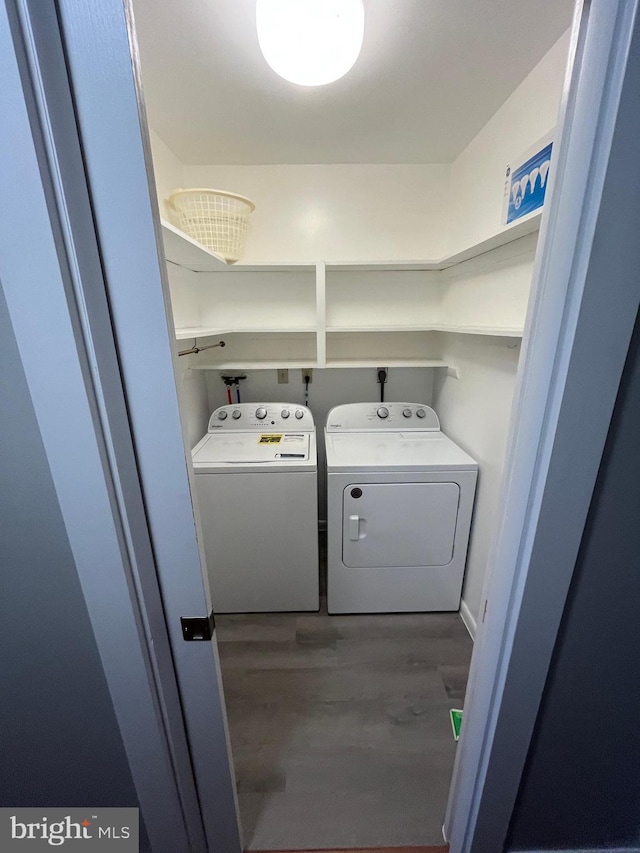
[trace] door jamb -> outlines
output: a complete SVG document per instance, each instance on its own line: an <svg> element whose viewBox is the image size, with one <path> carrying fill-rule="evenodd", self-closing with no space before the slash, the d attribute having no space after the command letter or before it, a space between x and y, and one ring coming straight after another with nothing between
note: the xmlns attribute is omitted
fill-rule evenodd
<svg viewBox="0 0 640 853"><path fill-rule="evenodd" d="M183 724L175 726L181 708L164 622L156 617L160 600L114 346L110 327L90 214L84 206L83 179L77 180L73 199L64 189L65 168L57 161L53 127L65 112L64 99L56 104L61 112L49 117L26 5L9 1L0 5L0 26L3 130L12 156L0 160L0 185L4 202L0 214L0 275L14 332L66 530L128 760L148 838L156 851L203 849L204 835L195 785L185 770L191 762ZM55 51L56 21L48 16L52 9L41 3L38 14L51 25L49 46ZM77 152L70 136L65 151L70 165Z"/></svg>
<svg viewBox="0 0 640 853"><path fill-rule="evenodd" d="M499 527L494 540L472 664L465 711L465 725L457 753L444 831L454 853L503 850L563 612L638 309L640 248L630 223L637 222L638 203L631 190L638 182L618 177L623 163L633 161L637 143L640 32L634 29L638 0L587 0L577 5L550 195L543 214L508 444ZM608 282L615 282L615 295L608 289Z"/></svg>
<svg viewBox="0 0 640 853"><path fill-rule="evenodd" d="M0 162L0 182L4 200L0 217L0 272L12 323L62 513L148 835L154 851L222 850L237 853L241 850L233 781L229 774L228 743L219 685L219 668L215 643L183 643L178 619L168 623L157 562L167 558L154 532L132 428L131 414L113 322L103 244L96 230L95 210L75 113L76 105L60 25L61 3L26 0L8 0L0 6L3 124L12 158ZM183 479L172 490L187 509L171 529L197 582L186 587L185 616L209 611L189 497L188 476L178 421L172 473ZM194 726L175 665L176 631L179 636L178 656L191 648L191 667L212 684L200 697ZM204 731L218 753L203 771L212 749L193 754L194 728ZM108 10L122 21L130 75L131 64L122 5L112 1ZM173 369L168 338L164 341L166 365ZM152 260L158 265L157 244L152 238ZM96 26L107 5L93 12ZM101 42L102 59L113 59ZM147 287L163 291L153 278ZM167 391L167 406L178 406ZM81 14L73 22L81 26Z"/></svg>

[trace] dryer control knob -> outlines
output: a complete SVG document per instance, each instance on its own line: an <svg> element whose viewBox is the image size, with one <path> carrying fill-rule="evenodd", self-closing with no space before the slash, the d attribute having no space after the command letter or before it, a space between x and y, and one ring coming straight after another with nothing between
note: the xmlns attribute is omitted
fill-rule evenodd
<svg viewBox="0 0 640 853"><path fill-rule="evenodd" d="M255 415L255 417L260 420L264 420L267 415L267 411L265 407L260 407L256 410Z"/></svg>
<svg viewBox="0 0 640 853"><path fill-rule="evenodd" d="M237 420L241 418L241 411L237 409L235 409L232 413L232 418Z"/></svg>
<svg viewBox="0 0 640 853"><path fill-rule="evenodd" d="M302 419L304 416L304 411L301 409L296 409L295 414L296 419Z"/></svg>
<svg viewBox="0 0 640 853"><path fill-rule="evenodd" d="M379 407L377 410L377 416L382 419L386 419L389 415L389 411L388 408L384 407Z"/></svg>
<svg viewBox="0 0 640 853"><path fill-rule="evenodd" d="M406 407L403 411L403 415L405 418L409 418L412 416L412 412L411 409L407 408Z"/></svg>
<svg viewBox="0 0 640 853"><path fill-rule="evenodd" d="M286 419L290 417L290 411L287 409L283 409L281 412L281 417L284 419Z"/></svg>
<svg viewBox="0 0 640 853"><path fill-rule="evenodd" d="M416 415L420 418L425 418L426 416L426 411L422 408L421 408L416 411Z"/></svg>
<svg viewBox="0 0 640 853"><path fill-rule="evenodd" d="M221 410L218 414L218 419L220 420L224 420L226 419L228 415L227 411L223 410Z"/></svg>

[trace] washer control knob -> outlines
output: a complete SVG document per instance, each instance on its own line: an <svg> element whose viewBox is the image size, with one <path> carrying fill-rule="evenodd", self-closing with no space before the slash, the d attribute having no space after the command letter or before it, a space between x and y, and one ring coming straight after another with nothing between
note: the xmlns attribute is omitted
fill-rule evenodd
<svg viewBox="0 0 640 853"><path fill-rule="evenodd" d="M295 414L296 419L301 420L304 416L304 411L301 409L296 409Z"/></svg>
<svg viewBox="0 0 640 853"><path fill-rule="evenodd" d="M421 408L417 409L416 414L419 418L424 418L426 417L426 413L425 409Z"/></svg>
<svg viewBox="0 0 640 853"><path fill-rule="evenodd" d="M387 407L382 406L377 409L377 416L382 419L386 419L389 415L389 411Z"/></svg>
<svg viewBox="0 0 640 853"><path fill-rule="evenodd" d="M260 420L264 420L267 415L267 411L265 407L260 407L256 410L255 415L255 417Z"/></svg>
<svg viewBox="0 0 640 853"><path fill-rule="evenodd" d="M290 410L286 409L283 409L281 412L281 417L284 419L286 419L290 417Z"/></svg>
<svg viewBox="0 0 640 853"><path fill-rule="evenodd" d="M236 420L241 418L241 411L237 409L235 409L232 413L232 418Z"/></svg>
<svg viewBox="0 0 640 853"><path fill-rule="evenodd" d="M405 418L409 418L412 416L412 412L410 408L405 408L403 411L403 415Z"/></svg>
<svg viewBox="0 0 640 853"><path fill-rule="evenodd" d="M228 414L226 410L221 410L218 414L218 419L220 420L224 420L227 418Z"/></svg>

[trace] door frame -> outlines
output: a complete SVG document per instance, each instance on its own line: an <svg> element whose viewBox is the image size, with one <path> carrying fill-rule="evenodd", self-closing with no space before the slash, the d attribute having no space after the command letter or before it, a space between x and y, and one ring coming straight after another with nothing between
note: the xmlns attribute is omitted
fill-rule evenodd
<svg viewBox="0 0 640 853"><path fill-rule="evenodd" d="M8 0L0 4L0 107L5 118L0 131L10 157L0 158L0 278L60 507L137 794L143 821L154 853L238 852L242 849L216 642L184 642L180 617L207 617L211 609L190 494L191 469L185 454L168 326L166 267L159 255L158 213L150 190L150 154L144 149L125 9L120 2L65 3L52 0Z"/></svg>
<svg viewBox="0 0 640 853"><path fill-rule="evenodd" d="M0 163L3 198L0 274L69 537L153 849L239 851L237 809L216 643L184 643L179 626L180 615L206 615L210 606L190 496L191 476L179 414L170 337L171 312L135 48L128 0L7 0L0 8L0 30L5 130L19 160ZM550 198L544 212L506 464L501 515L473 660L464 731L458 751L445 827L453 853L502 849L527 753L637 311L638 287L632 275L640 260L619 205L630 196L608 161L626 155L634 128L617 123L638 0L586 0L577 11ZM64 57L68 81L47 76L56 54ZM78 135L68 150L63 144L71 109ZM603 275L617 283L615 304L602 289ZM65 400L56 395L61 369L65 371ZM518 723L508 728L500 723L517 708ZM584 413L586 395L599 403ZM103 499L98 513L87 495ZM89 521L95 534L89 543L84 532ZM168 823L179 827L169 845ZM123 628L113 632L114 611Z"/></svg>
<svg viewBox="0 0 640 853"><path fill-rule="evenodd" d="M567 71L556 140L549 197L543 214L512 413L498 524L489 560L465 706L465 724L457 753L444 829L453 853L482 853L504 848L579 549L640 301L640 245L632 223L637 222L638 202L633 193L640 177L636 156L640 82L638 0L579 0L576 6ZM629 177L629 163L635 162L635 181Z"/></svg>

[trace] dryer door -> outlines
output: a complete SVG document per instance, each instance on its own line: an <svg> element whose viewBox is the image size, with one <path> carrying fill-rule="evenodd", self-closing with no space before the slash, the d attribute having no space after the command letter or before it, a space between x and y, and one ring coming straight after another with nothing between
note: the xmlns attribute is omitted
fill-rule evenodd
<svg viewBox="0 0 640 853"><path fill-rule="evenodd" d="M343 564L351 568L444 566L452 560L460 491L458 483L446 482L442 483L418 483L352 484L343 491Z"/></svg>

